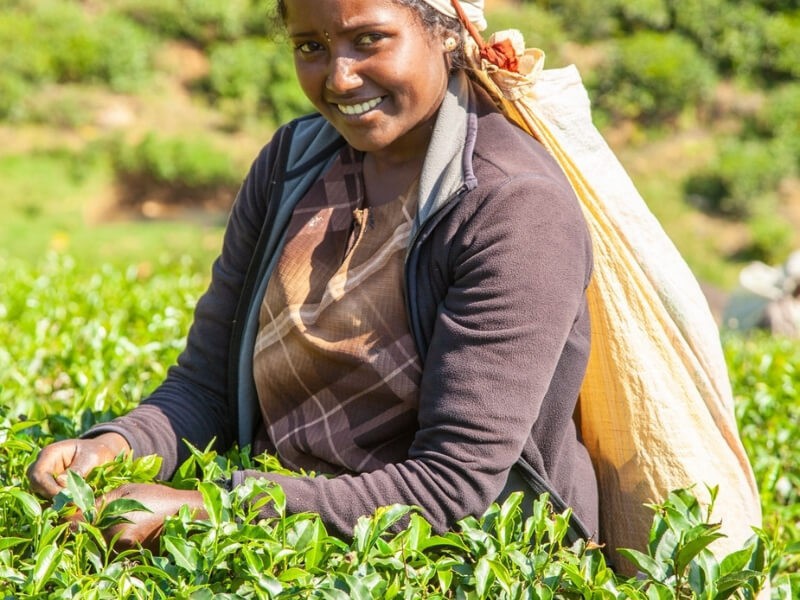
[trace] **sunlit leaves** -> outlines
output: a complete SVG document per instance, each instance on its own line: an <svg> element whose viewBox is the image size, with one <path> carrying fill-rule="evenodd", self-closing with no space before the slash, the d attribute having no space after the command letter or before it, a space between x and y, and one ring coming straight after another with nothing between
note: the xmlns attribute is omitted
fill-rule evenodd
<svg viewBox="0 0 800 600"><path fill-rule="evenodd" d="M116 552L102 531L145 507L126 497L104 504L101 495L125 482L151 482L161 467L157 457L121 457L81 478L68 473L64 490L51 505L32 495L24 473L40 448L54 439L71 436L129 409L159 380L178 352L204 279L189 262L123 272L108 267L88 274L67 257L53 257L36 269L0 260L0 512L0 598L310 598L485 599L570 598L604 599L748 598L770 577L775 598L797 598L798 582L791 579L800 550L797 463L792 443L797 433L800 352L776 341L726 341L737 398L738 416L768 511L783 519L777 527L768 523L746 546L725 557L712 556L708 547L720 533L711 513L688 491L677 491L656 505L649 543L641 552L623 551L644 575L637 579L623 579L608 567L601 547L588 543L565 544L570 513L554 514L546 497L535 499L514 495L479 518L469 516L448 532L436 532L417 509L392 505L360 520L350 540L332 536L316 514L287 514L284 491L265 480L250 479L230 492L216 484L242 468L289 474L272 455L253 457L239 448L222 455L213 446L194 448L169 485L201 491L206 514L197 515L186 507L165 522L157 553L145 549Z"/></svg>

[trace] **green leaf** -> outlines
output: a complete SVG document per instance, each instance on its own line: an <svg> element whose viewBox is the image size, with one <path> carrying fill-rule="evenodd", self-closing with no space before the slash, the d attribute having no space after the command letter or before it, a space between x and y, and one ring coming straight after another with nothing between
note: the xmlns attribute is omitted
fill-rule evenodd
<svg viewBox="0 0 800 600"><path fill-rule="evenodd" d="M0 582L6 582L18 585L23 585L26 579L24 575L19 571L15 569L1 565L0 566ZM0 591L3 591L2 583L0 583Z"/></svg>
<svg viewBox="0 0 800 600"><path fill-rule="evenodd" d="M313 536L309 539L308 546L304 556L306 566L310 569L316 568L324 558L326 554L326 548L331 546L327 532L321 520L315 517L312 522L313 524ZM339 540L334 540L339 543L343 543Z"/></svg>
<svg viewBox="0 0 800 600"><path fill-rule="evenodd" d="M392 545L396 548L400 545L406 552L417 552L424 551L431 538L431 533L432 529L430 523L418 514L412 514L409 519L409 525L403 532L392 540Z"/></svg>
<svg viewBox="0 0 800 600"><path fill-rule="evenodd" d="M28 587L31 588L34 594L38 594L48 582L58 566L62 556L63 550L57 546L52 545L44 547L37 555L34 567L28 580Z"/></svg>
<svg viewBox="0 0 800 600"><path fill-rule="evenodd" d="M751 547L747 547L734 552L724 557L720 564L720 573L723 577L727 575L741 571L750 563L753 557L754 549Z"/></svg>
<svg viewBox="0 0 800 600"><path fill-rule="evenodd" d="M701 561L697 561L690 564L688 570L688 574L685 576L692 591L701 598L708 597L707 593L709 594L713 592L713 587L714 579L713 574L707 571Z"/></svg>
<svg viewBox="0 0 800 600"><path fill-rule="evenodd" d="M475 568L474 573L476 584L476 590L480 598L487 598L494 580L494 577L491 569L490 560L485 556L480 558Z"/></svg>
<svg viewBox="0 0 800 600"><path fill-rule="evenodd" d="M757 584L759 580L765 577L764 573L756 571L743 570L737 572L722 576L715 582L718 592L714 600L722 600L731 596L739 589Z"/></svg>
<svg viewBox="0 0 800 600"><path fill-rule="evenodd" d="M27 517L32 520L36 520L42 516L42 510L41 505L35 496L18 489L11 489L6 492L15 499Z"/></svg>
<svg viewBox="0 0 800 600"><path fill-rule="evenodd" d="M377 520L375 524L375 528L377 535L381 535L387 531L410 512L416 510L414 507L399 504L395 504L385 507L378 508L375 513Z"/></svg>
<svg viewBox="0 0 800 600"><path fill-rule="evenodd" d="M507 593L510 591L510 588L513 581L512 575L508 568L498 560L489 560L489 565L496 580Z"/></svg>
<svg viewBox="0 0 800 600"><path fill-rule="evenodd" d="M414 509L404 505L396 504L383 507L379 507L371 517L363 517L359 518L353 532L355 550L363 556L372 548L378 538L387 532L387 530Z"/></svg>
<svg viewBox="0 0 800 600"><path fill-rule="evenodd" d="M70 469L67 473L67 489L73 502L82 512L87 521L92 521L95 509L95 501L94 494L92 490L80 475Z"/></svg>
<svg viewBox="0 0 800 600"><path fill-rule="evenodd" d="M15 547L16 546L21 544L30 542L30 540L26 538L16 537L7 537L3 538L0 538L0 551Z"/></svg>
<svg viewBox="0 0 800 600"><path fill-rule="evenodd" d="M272 499L274 507L280 517L284 517L286 512L286 498L285 494L280 486L276 484L272 484L266 490L266 495Z"/></svg>
<svg viewBox="0 0 800 600"><path fill-rule="evenodd" d="M657 582L664 582L667 578L667 568L664 564L645 554L633 549L618 549L619 554L630 561L638 570L648 575Z"/></svg>
<svg viewBox="0 0 800 600"><path fill-rule="evenodd" d="M228 506L226 508L226 502L227 498L223 496L223 490L217 485L211 482L201 482L198 487L203 499L204 506L208 515L209 520L215 527L220 525L224 520L228 520L228 511L230 503L227 502Z"/></svg>
<svg viewBox="0 0 800 600"><path fill-rule="evenodd" d="M446 568L438 568L436 571L436 576L438 580L440 589L444 592L448 591L451 587L453 580L454 573L452 569Z"/></svg>
<svg viewBox="0 0 800 600"><path fill-rule="evenodd" d="M200 554L194 544L185 539L171 536L166 536L162 538L164 546L169 555L173 557L177 566L193 574L202 566Z"/></svg>
<svg viewBox="0 0 800 600"><path fill-rule="evenodd" d="M145 512L152 512L150 509L137 500L130 498L118 498L103 506L99 512L95 523L96 527L102 530L116 524L130 521L124 517L125 514L138 511Z"/></svg>
<svg viewBox="0 0 800 600"><path fill-rule="evenodd" d="M369 589L365 584L362 578L347 574L340 574L340 576L346 584L348 588L348 595L351 600L372 600L372 595Z"/></svg>
<svg viewBox="0 0 800 600"><path fill-rule="evenodd" d="M345 591L333 588L323 588L321 589L316 589L314 592L314 597L318 597L324 600L351 600L351 596L346 593Z"/></svg>
<svg viewBox="0 0 800 600"><path fill-rule="evenodd" d="M662 584L655 584L647 587L646 592L646 596L647 600L677 600L674 591L670 588Z"/></svg>
<svg viewBox="0 0 800 600"><path fill-rule="evenodd" d="M701 535L691 541L680 547L675 559L675 568L677 573L683 573L686 568L689 564L699 553L708 548L708 546L716 540L726 536L723 534L716 532Z"/></svg>
<svg viewBox="0 0 800 600"><path fill-rule="evenodd" d="M308 582L311 576L305 569L298 567L292 567L282 572L278 578L282 582L297 582L304 584Z"/></svg>

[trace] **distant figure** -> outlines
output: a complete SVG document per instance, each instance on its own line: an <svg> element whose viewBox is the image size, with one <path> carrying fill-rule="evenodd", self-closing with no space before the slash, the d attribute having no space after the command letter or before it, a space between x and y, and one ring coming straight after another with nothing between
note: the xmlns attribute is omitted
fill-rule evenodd
<svg viewBox="0 0 800 600"><path fill-rule="evenodd" d="M739 285L732 295L724 314L723 325L734 330L764 329L774 334L794 338L800 338L800 249L791 254L783 265L775 267L759 262L753 262L742 270L739 279Z"/></svg>

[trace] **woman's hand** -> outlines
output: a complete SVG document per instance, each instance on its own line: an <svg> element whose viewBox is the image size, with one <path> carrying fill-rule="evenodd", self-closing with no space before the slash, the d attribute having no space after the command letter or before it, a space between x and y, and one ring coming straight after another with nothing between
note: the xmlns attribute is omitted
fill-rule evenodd
<svg viewBox="0 0 800 600"><path fill-rule="evenodd" d="M195 490L179 490L157 484L126 484L106 494L98 500L98 504L109 503L120 498L128 498L138 501L152 512L136 511L123 515L129 522L110 526L102 532L109 543L115 535L120 534L114 547L117 552L142 546L154 552L158 551L158 542L166 517L177 514L182 506L187 505L193 511L196 518L204 518L208 515L205 510L201 493Z"/></svg>
<svg viewBox="0 0 800 600"><path fill-rule="evenodd" d="M95 467L114 460L121 453L129 453L131 449L126 439L117 433L110 432L88 439L71 439L53 443L43 448L35 462L29 468L27 474L33 491L44 497L52 498L66 486L66 473L70 470L84 477Z"/></svg>

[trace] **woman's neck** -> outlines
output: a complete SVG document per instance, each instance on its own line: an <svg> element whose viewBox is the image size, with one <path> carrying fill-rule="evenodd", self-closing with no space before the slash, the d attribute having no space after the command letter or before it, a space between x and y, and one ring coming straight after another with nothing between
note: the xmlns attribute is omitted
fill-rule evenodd
<svg viewBox="0 0 800 600"><path fill-rule="evenodd" d="M383 205L395 199L400 195L406 192L413 182L419 177L424 159L424 154L406 160L388 162L378 160L371 152L364 155L363 175L367 205L374 206Z"/></svg>

